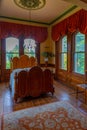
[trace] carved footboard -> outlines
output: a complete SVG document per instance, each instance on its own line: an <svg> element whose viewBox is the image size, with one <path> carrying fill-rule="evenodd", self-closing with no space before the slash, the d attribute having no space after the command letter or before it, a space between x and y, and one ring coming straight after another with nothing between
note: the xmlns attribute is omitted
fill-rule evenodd
<svg viewBox="0 0 87 130"><path fill-rule="evenodd" d="M41 94L51 92L53 96L54 91L53 82L53 77L51 71L47 69L44 72L40 67L36 66L34 67L33 67L28 71L23 70L21 71L17 74L16 73L15 80L15 88L14 99L16 102L18 98L21 98L29 96L36 97L40 96Z"/></svg>
<svg viewBox="0 0 87 130"><path fill-rule="evenodd" d="M53 77L52 73L49 69L45 69L43 72L44 77L43 75L44 80L43 78L44 82L44 86L43 89L44 93L46 93L51 92L53 96L54 91L53 82Z"/></svg>
<svg viewBox="0 0 87 130"><path fill-rule="evenodd" d="M15 79L15 88L14 88L15 90L14 93L15 91L14 95L14 99L16 102L18 98L22 98L28 96L29 96L29 89L27 87L27 71L23 70L22 71L21 70L17 76L17 74L16 72Z"/></svg>
<svg viewBox="0 0 87 130"><path fill-rule="evenodd" d="M28 78L27 76L28 81L28 83L27 81L30 91L30 96L35 97L37 97L41 95L43 86L43 72L41 68L36 66L34 67L32 67L28 73Z"/></svg>

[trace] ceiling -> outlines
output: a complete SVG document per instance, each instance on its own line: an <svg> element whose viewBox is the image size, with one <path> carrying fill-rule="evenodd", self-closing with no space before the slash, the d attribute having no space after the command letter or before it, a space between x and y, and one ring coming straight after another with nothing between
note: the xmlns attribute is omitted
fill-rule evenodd
<svg viewBox="0 0 87 130"><path fill-rule="evenodd" d="M87 2L86 2L87 0L71 0L73 1L67 0L46 0L45 6L43 8L36 10L28 10L21 8L15 4L14 0L0 0L0 19L3 20L9 20L24 21L28 22L30 21L36 23L44 24L48 25L52 24L57 21L60 21L66 17L67 17L82 8L87 9Z"/></svg>

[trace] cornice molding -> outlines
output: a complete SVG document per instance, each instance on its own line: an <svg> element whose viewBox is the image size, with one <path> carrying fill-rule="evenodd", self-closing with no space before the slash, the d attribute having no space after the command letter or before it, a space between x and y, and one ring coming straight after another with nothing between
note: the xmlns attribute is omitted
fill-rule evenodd
<svg viewBox="0 0 87 130"><path fill-rule="evenodd" d="M54 20L48 23L46 22L47 23L43 22L35 21L29 20L31 21L27 20L26 20L18 18L8 17L4 16L0 16L0 19L4 19L17 21L31 23L40 24L49 26L50 25L51 25L56 22L63 18L65 16L69 14L69 13L77 8L76 4L75 6L73 6L62 14Z"/></svg>

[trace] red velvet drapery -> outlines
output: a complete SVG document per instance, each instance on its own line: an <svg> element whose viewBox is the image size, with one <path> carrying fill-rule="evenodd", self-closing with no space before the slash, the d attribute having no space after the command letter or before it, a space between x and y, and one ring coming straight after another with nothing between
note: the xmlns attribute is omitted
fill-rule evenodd
<svg viewBox="0 0 87 130"><path fill-rule="evenodd" d="M77 30L79 30L81 33L86 34L87 34L87 11L86 11L82 9L83 10L81 10L67 18L61 22L57 24L52 27L52 38L54 41L58 41L60 37L61 36L65 35L69 32L73 33L74 32Z"/></svg>
<svg viewBox="0 0 87 130"><path fill-rule="evenodd" d="M47 27L32 26L28 25L18 24L6 22L0 22L0 38L4 38L8 36L9 35L16 37L20 37L18 36L22 35L26 37L32 37L32 38L40 43L46 40L48 36Z"/></svg>

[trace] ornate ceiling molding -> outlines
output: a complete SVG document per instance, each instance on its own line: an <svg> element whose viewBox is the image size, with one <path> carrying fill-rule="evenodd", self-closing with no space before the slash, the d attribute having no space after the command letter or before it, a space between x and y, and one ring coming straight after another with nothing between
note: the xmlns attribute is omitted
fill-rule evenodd
<svg viewBox="0 0 87 130"><path fill-rule="evenodd" d="M20 7L24 9L31 10L36 10L44 7L46 3L46 0L14 0L15 4Z"/></svg>

